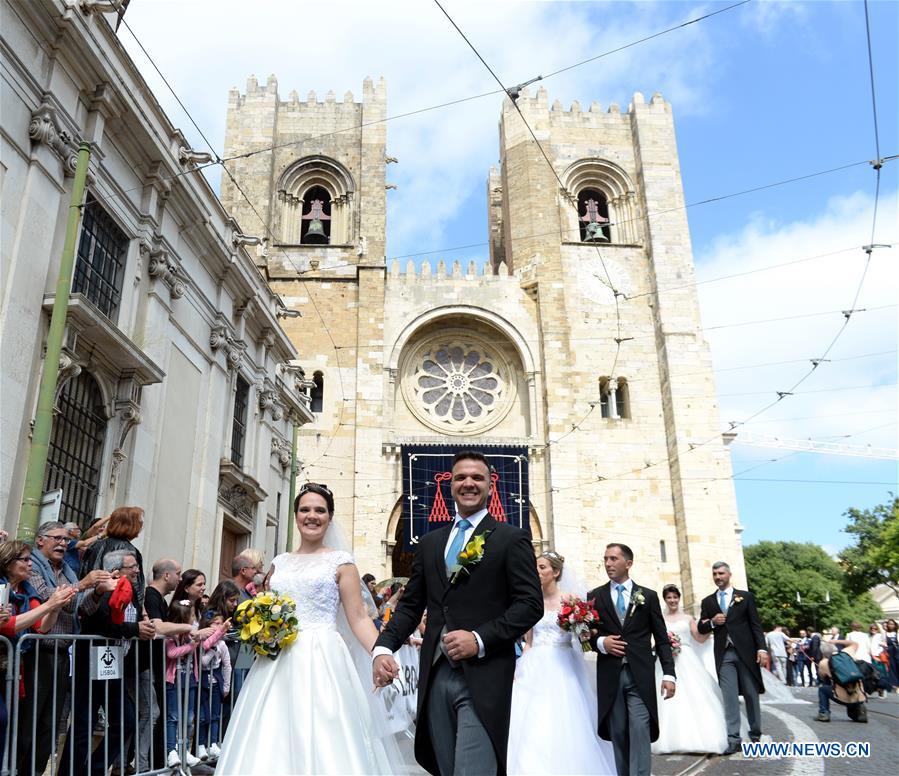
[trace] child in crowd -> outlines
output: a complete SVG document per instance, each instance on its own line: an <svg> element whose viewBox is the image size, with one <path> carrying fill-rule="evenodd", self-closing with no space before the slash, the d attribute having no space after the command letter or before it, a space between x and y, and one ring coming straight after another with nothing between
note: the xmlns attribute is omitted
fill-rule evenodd
<svg viewBox="0 0 899 776"><path fill-rule="evenodd" d="M199 743L197 753L201 760L216 759L222 754L219 746L222 705L230 690L231 674L231 662L228 648L224 640L219 640L209 649L203 652L201 659L200 705ZM218 630L227 629L226 621L222 615L211 611L205 615L202 627L212 627Z"/></svg>
<svg viewBox="0 0 899 776"><path fill-rule="evenodd" d="M166 745L168 753L167 762L168 768L178 768L182 763L177 749L179 721L187 731L186 740L191 740L190 732L194 722L195 708L199 679L199 661L197 655L198 643L191 634L180 634L166 638ZM169 622L197 626L194 616L194 607L190 600L173 600L169 608ZM230 620L217 628L202 644L203 651L210 651L221 639L227 630ZM185 758L189 767L195 767L201 760L188 751ZM187 708L186 720L178 713Z"/></svg>

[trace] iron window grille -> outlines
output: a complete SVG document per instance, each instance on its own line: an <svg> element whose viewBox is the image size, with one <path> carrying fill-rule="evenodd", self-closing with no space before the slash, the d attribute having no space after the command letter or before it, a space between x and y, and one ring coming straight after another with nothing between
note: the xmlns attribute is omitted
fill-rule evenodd
<svg viewBox="0 0 899 776"><path fill-rule="evenodd" d="M65 383L58 399L58 412L54 419L49 446L48 462L45 479L45 491L62 489L61 520L77 522L83 529L88 527L96 512L107 423L103 408L103 398L97 383L89 373L84 372Z"/></svg>
<svg viewBox="0 0 899 776"><path fill-rule="evenodd" d="M112 323L116 321L121 299L121 293L124 271L124 263L129 241L127 236L92 196L89 194L83 211L82 226L74 274L72 292L84 294Z"/></svg>
<svg viewBox="0 0 899 776"><path fill-rule="evenodd" d="M231 460L237 467L242 467L243 463L247 416L249 397L249 384L242 377L238 376L236 385L231 442Z"/></svg>

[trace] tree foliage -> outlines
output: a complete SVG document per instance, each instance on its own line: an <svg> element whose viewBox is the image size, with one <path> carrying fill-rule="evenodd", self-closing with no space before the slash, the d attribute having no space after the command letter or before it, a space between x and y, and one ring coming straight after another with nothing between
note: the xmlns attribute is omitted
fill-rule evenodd
<svg viewBox="0 0 899 776"><path fill-rule="evenodd" d="M854 543L840 553L840 561L845 572L850 589L858 594L879 584L886 584L899 595L899 498L891 493L891 501L866 510L851 508L843 514L850 521L844 531L854 537Z"/></svg>
<svg viewBox="0 0 899 776"><path fill-rule="evenodd" d="M846 575L840 565L819 546L811 543L781 542L764 542L745 547L744 556L750 590L755 596L761 621L766 631L783 624L794 635L798 628L814 625L821 629L836 625L843 632L847 631L849 623L855 620L867 624L882 616L882 612L867 590L859 594L849 588ZM795 598L798 591L801 603ZM829 593L830 601L824 602Z"/></svg>

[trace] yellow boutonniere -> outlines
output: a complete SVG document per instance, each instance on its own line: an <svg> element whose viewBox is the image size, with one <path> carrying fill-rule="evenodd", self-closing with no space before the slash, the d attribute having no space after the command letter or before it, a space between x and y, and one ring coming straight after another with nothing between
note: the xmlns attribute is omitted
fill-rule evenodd
<svg viewBox="0 0 899 776"><path fill-rule="evenodd" d="M733 599L733 604L736 604L741 602L744 600L742 596L736 595L735 595Z"/></svg>
<svg viewBox="0 0 899 776"><path fill-rule="evenodd" d="M488 530L481 534L472 537L457 556L457 563L450 567L450 583L453 584L458 581L464 571L465 574L471 574L470 568L480 562L484 557L486 537L492 532Z"/></svg>

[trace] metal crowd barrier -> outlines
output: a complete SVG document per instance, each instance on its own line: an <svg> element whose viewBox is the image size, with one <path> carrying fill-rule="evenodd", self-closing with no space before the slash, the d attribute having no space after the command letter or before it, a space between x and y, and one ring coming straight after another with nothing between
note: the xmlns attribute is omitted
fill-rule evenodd
<svg viewBox="0 0 899 776"><path fill-rule="evenodd" d="M0 688L0 776L7 776L10 772L10 748L11 733L9 723L12 705L14 651L11 643L6 637L0 636L0 678L2 678L2 688Z"/></svg>
<svg viewBox="0 0 899 776"><path fill-rule="evenodd" d="M104 776L114 767L113 773L147 775L176 771L187 774L191 757L196 755L201 744L208 754L215 744L220 748L237 697L254 658L245 648L228 645L233 656L229 696L221 698L219 689L202 669L203 647L179 659L172 684L166 682L165 640L115 640L86 635L46 635L23 633L14 649L7 639L0 637L0 657L7 655L3 701L8 712L7 730L2 730L2 707L0 711L0 732L4 746L0 776ZM180 766L168 766L170 748L166 738L173 738ZM193 653L201 670L198 682L193 675ZM205 763L214 766L213 757Z"/></svg>

